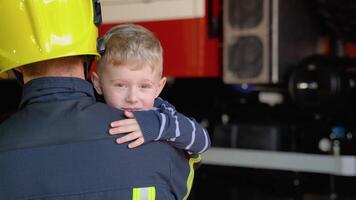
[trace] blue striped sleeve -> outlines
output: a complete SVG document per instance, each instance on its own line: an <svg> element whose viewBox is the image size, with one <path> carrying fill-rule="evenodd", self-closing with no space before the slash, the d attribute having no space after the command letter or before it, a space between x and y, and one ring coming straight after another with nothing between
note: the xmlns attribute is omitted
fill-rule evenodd
<svg viewBox="0 0 356 200"><path fill-rule="evenodd" d="M190 154L200 154L206 151L210 146L210 139L207 131L197 122L193 119L187 117L180 113L176 111L174 107L166 101L158 98L155 103L155 108L150 111L142 111L134 113L143 133L144 138L146 143L148 142L162 140L170 142L172 146L176 148L186 150Z"/></svg>

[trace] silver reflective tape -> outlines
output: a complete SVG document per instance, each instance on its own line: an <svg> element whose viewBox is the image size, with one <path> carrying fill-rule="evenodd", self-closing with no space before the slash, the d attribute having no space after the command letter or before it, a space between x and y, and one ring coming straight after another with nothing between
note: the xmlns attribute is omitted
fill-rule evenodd
<svg viewBox="0 0 356 200"><path fill-rule="evenodd" d="M149 188L148 187L146 188L140 188L140 200L149 200Z"/></svg>

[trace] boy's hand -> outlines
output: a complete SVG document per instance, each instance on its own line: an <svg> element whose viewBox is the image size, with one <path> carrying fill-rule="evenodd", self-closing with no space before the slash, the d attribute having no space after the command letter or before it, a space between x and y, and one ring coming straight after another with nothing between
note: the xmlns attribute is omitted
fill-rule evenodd
<svg viewBox="0 0 356 200"><path fill-rule="evenodd" d="M119 144L132 141L128 146L130 148L134 148L139 146L143 144L144 140L142 132L137 121L134 117L133 113L128 111L124 111L124 115L128 118L126 119L120 120L112 122L111 125L112 128L109 129L109 133L112 135L126 133L128 134L115 140Z"/></svg>

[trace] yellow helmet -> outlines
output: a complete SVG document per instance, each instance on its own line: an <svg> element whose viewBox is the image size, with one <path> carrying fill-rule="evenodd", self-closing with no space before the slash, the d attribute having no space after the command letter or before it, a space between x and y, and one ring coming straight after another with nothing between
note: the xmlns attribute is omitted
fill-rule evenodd
<svg viewBox="0 0 356 200"><path fill-rule="evenodd" d="M0 15L0 73L19 66L45 60L62 57L78 55L92 55L99 56L97 49L98 27L101 22L101 13L99 0L0 0L0 6L1 10Z"/></svg>

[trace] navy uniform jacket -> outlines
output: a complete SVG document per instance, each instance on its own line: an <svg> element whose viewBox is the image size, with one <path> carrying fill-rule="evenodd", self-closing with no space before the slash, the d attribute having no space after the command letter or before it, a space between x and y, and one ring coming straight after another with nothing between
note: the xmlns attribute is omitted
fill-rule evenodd
<svg viewBox="0 0 356 200"><path fill-rule="evenodd" d="M110 122L123 118L123 112L101 103L96 103L91 84L83 80L75 78L40 78L26 83L19 112L0 125L0 200L24 199L73 200L79 199L86 200L150 199L160 199L164 200L177 199L183 199L190 190L187 180L191 182L193 174L192 166L193 160L188 160L182 151L175 149L165 142L151 142L134 149L128 149L126 145L119 145L115 143L114 137L107 134ZM151 130L142 131L159 131L159 124L152 124L153 120L149 119ZM144 124L144 118L140 117L140 124ZM147 112L143 112L147 116Z"/></svg>

